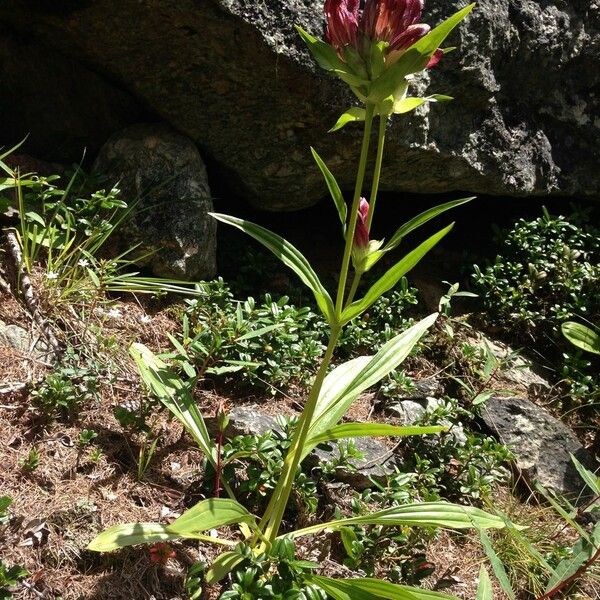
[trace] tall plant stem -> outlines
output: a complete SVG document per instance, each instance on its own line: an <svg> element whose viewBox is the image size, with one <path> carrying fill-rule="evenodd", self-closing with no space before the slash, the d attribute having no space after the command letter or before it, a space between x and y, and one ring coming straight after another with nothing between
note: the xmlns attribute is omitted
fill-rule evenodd
<svg viewBox="0 0 600 600"><path fill-rule="evenodd" d="M329 367L341 330L340 326L333 326L331 331L328 345L324 357L318 370L308 398L295 431L293 439L285 459L281 475L264 514L259 525L259 530L264 528L264 536L271 544L276 537L291 493L297 469L300 463L303 448L306 442L321 389Z"/></svg>
<svg viewBox="0 0 600 600"><path fill-rule="evenodd" d="M362 272L355 271L352 284L348 296L346 300L345 307L351 304L358 289L358 288L362 274Z"/></svg>
<svg viewBox="0 0 600 600"><path fill-rule="evenodd" d="M366 104L365 124L362 145L355 187L353 201L350 212L350 219L346 234L346 239L344 253L341 266L336 301L336 315L339 320L344 304L344 298L354 236L357 220L357 216L367 162L374 111L375 107L371 104Z"/></svg>
<svg viewBox="0 0 600 600"><path fill-rule="evenodd" d="M370 232L372 222L376 203L379 186L382 165L385 140L385 136L388 118L387 116L381 115L379 123L378 142L376 160L369 203L370 203L367 219L367 230Z"/></svg>

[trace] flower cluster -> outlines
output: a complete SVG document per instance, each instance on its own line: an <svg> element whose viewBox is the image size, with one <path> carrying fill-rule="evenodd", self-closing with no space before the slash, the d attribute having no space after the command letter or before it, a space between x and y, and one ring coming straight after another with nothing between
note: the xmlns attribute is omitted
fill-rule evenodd
<svg viewBox="0 0 600 600"><path fill-rule="evenodd" d="M351 51L355 50L361 58L367 71L372 73L370 66L373 45L383 42L385 46L385 66L395 63L405 51L430 31L430 25L420 23L424 0L326 0L324 7L327 23L326 39L342 60L349 60ZM438 48L425 67L431 67L437 64L443 55L443 51Z"/></svg>

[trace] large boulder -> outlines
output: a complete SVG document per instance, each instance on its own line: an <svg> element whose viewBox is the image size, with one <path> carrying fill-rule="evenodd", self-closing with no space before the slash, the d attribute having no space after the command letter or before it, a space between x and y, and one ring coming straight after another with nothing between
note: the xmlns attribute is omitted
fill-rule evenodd
<svg viewBox="0 0 600 600"><path fill-rule="evenodd" d="M29 34L21 36L8 31L3 22L0 26L0 146L10 147L27 138L23 146L30 155L66 164L80 162L86 151L88 157L93 157L111 134L131 124L147 119L147 111L129 93L83 65L75 55L68 56L35 41ZM12 164L22 166L21 172L28 172L28 166L45 175L61 173L64 169L58 166L38 164L16 160Z"/></svg>
<svg viewBox="0 0 600 600"><path fill-rule="evenodd" d="M108 186L117 186L127 203L134 205L132 218L125 221L112 235L119 246L118 254L134 249L128 256L141 266L148 266L156 276L190 280L206 279L214 276L216 271L216 221L207 214L213 207L205 165L195 145L186 137L164 124L137 124L116 133L103 146L95 162L95 170L106 177Z"/></svg>
<svg viewBox="0 0 600 600"><path fill-rule="evenodd" d="M359 127L352 127L335 136L324 133L354 100L344 86L316 69L293 28L295 22L318 36L323 31L322 0L273 0L253 3L246 0L181 0L177 2L126 0L65 0L47 3L36 0L5 0L0 6L1 21L120 83L162 118L197 142L221 168L230 183L260 208L290 210L310 205L325 195L325 187L307 149L315 145L346 189L350 189L357 160ZM598 0L480 0L475 11L448 42L459 49L445 58L439 66L425 75L419 85L457 98L453 103L422 108L405 118L396 118L389 134L382 188L389 191L444 192L454 190L511 196L550 195L600 198L600 173L597 168L600 126L600 75L600 5ZM463 0L438 0L427 5L424 20L434 25L464 5Z"/></svg>

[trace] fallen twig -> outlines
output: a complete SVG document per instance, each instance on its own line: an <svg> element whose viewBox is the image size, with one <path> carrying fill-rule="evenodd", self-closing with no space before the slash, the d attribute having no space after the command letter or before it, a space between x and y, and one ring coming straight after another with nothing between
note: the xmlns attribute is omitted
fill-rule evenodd
<svg viewBox="0 0 600 600"><path fill-rule="evenodd" d="M49 322L44 318L39 309L39 305L35 294L31 279L24 266L22 252L16 235L11 231L6 231L6 237L9 251L13 259L20 284L21 291L26 306L32 316L34 321L40 328L53 351L55 359L59 359L62 354L63 350L62 346L56 337Z"/></svg>
<svg viewBox="0 0 600 600"><path fill-rule="evenodd" d="M27 382L11 382L13 383L3 384L0 388L0 394L9 394L21 391L27 387Z"/></svg>

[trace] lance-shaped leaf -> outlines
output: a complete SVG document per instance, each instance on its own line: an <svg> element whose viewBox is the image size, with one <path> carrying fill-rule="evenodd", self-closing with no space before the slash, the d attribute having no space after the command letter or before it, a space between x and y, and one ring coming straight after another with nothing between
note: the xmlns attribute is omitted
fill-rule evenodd
<svg viewBox="0 0 600 600"><path fill-rule="evenodd" d="M131 523L118 525L110 528L99 535L89 544L88 549L96 551L108 551L136 544L185 538L198 539L214 543L230 545L234 543L229 541L202 535L201 532L236 523L254 524L255 518L242 506L234 500L214 498L199 502L168 526L155 523Z"/></svg>
<svg viewBox="0 0 600 600"><path fill-rule="evenodd" d="M335 313L333 304L329 294L322 284L306 258L290 243L280 236L256 224L241 219L218 213L209 213L213 217L222 222L233 226L243 231L261 243L278 257L281 261L298 275L304 284L310 288L321 311L330 323L334 323Z"/></svg>
<svg viewBox="0 0 600 600"><path fill-rule="evenodd" d="M336 51L327 43L312 36L297 24L296 29L307 46L312 55L321 68L338 77L351 86L362 86L368 83L367 81L352 71L348 64L339 58Z"/></svg>
<svg viewBox="0 0 600 600"><path fill-rule="evenodd" d="M250 513L240 504L235 500L220 498L211 498L206 500L201 501L185 512L168 527L169 531L179 533L183 535L192 534L232 524L245 523L252 525L255 521L255 517Z"/></svg>
<svg viewBox="0 0 600 600"><path fill-rule="evenodd" d="M334 600L371 600L378 599L401 600L458 600L453 596L428 590L396 584L381 580L372 578L335 579L314 575L309 575L306 580L317 585L327 592Z"/></svg>
<svg viewBox="0 0 600 600"><path fill-rule="evenodd" d="M352 107L346 111L342 114L334 125L328 132L331 133L337 131L341 129L349 123L353 122L357 122L364 121L366 117L366 111L364 108L356 107Z"/></svg>
<svg viewBox="0 0 600 600"><path fill-rule="evenodd" d="M412 111L426 103L450 101L454 99L452 97L444 95L432 95L427 97L406 97L400 99L394 103L393 112L396 114L404 114Z"/></svg>
<svg viewBox="0 0 600 600"><path fill-rule="evenodd" d="M395 249L408 234L420 227L434 218L447 211L461 205L471 201L476 197L469 197L448 202L431 208L421 213L399 227L384 247L383 251L389 251Z"/></svg>
<svg viewBox="0 0 600 600"><path fill-rule="evenodd" d="M343 423L327 430L316 436L309 438L308 443L316 445L328 441L361 437L375 437L388 436L399 437L419 435L434 434L447 431L448 427L438 426L396 426L388 424L361 422Z"/></svg>
<svg viewBox="0 0 600 600"><path fill-rule="evenodd" d="M339 58L335 50L328 44L312 36L301 27L297 25L295 27L304 42L312 55L320 67L328 71L341 70L345 70L346 66Z"/></svg>
<svg viewBox="0 0 600 600"><path fill-rule="evenodd" d="M369 97L369 101L378 103L393 94L404 83L406 76L425 69L432 56L451 32L473 9L476 4L471 4L456 13L419 40L403 53L401 57L389 68L385 70L371 86Z"/></svg>
<svg viewBox="0 0 600 600"><path fill-rule="evenodd" d="M560 584L571 578L581 570L587 568L592 562L600 548L600 523L596 523L593 531L590 537L590 541L580 538L574 545L570 556L562 560L557 566L545 589L545 594L548 594L554 590L558 591Z"/></svg>
<svg viewBox="0 0 600 600"><path fill-rule="evenodd" d="M231 572L238 564L244 560L244 556L238 552L222 552L215 560L205 574L205 580L207 584L211 585L218 582Z"/></svg>
<svg viewBox="0 0 600 600"><path fill-rule="evenodd" d="M392 267L377 281L369 288L363 298L359 299L348 306L343 310L341 317L341 322L346 323L352 320L366 310L386 292L393 288L399 280L415 266L452 228L453 224L450 225L437 233L433 235L408 254Z"/></svg>
<svg viewBox="0 0 600 600"><path fill-rule="evenodd" d="M503 519L475 507L465 506L443 502L429 502L395 506L367 515L336 520L311 526L286 534L294 538L315 533L324 530L334 530L351 525L413 526L429 526L456 529L467 529L471 528L486 529L492 528L501 529L506 526Z"/></svg>
<svg viewBox="0 0 600 600"><path fill-rule="evenodd" d="M311 423L307 440L317 438L326 431L334 427L347 411L349 407L362 392L377 383L401 364L421 337L435 321L438 315L434 313L393 338L389 341L373 356L360 357L347 362L335 368L324 380ZM314 447L313 443L307 442L302 451L302 457L307 456Z"/></svg>
<svg viewBox="0 0 600 600"><path fill-rule="evenodd" d="M133 343L128 351L136 363L143 381L166 408L182 423L212 464L216 467L216 448L207 430L204 420L191 395L188 388L181 378L171 371L164 362L157 357L145 345L138 343Z"/></svg>
<svg viewBox="0 0 600 600"><path fill-rule="evenodd" d="M479 533L480 540L492 567L494 573L502 589L510 600L516 600L515 593L510 582L509 578L502 561L495 551L488 535L480 528Z"/></svg>
<svg viewBox="0 0 600 600"><path fill-rule="evenodd" d="M315 149L311 147L311 151L314 159L323 175L327 186L335 205L344 231L345 231L347 214L347 207L343 195L335 178L324 162L318 154Z"/></svg>
<svg viewBox="0 0 600 600"><path fill-rule="evenodd" d="M596 496L600 497L600 479L597 475L585 468L577 458L572 454L570 454L571 459L578 472L583 480L593 493Z"/></svg>
<svg viewBox="0 0 600 600"><path fill-rule="evenodd" d="M476 600L493 600L493 592L492 583L488 573L483 564L480 569L479 576L479 580L476 597Z"/></svg>
<svg viewBox="0 0 600 600"><path fill-rule="evenodd" d="M600 335L587 326L574 322L564 322L561 328L564 335L573 345L585 351L596 354L600 354Z"/></svg>
<svg viewBox="0 0 600 600"><path fill-rule="evenodd" d="M93 539L88 546L88 550L100 552L106 552L133 545L175 540L184 538L204 541L215 544L231 546L237 543L231 541L200 534L174 532L170 530L169 526L156 523L139 523L127 523L114 526L106 530Z"/></svg>
<svg viewBox="0 0 600 600"><path fill-rule="evenodd" d="M156 523L125 523L109 528L92 540L86 549L99 552L106 552L132 545L179 539L181 535L168 531L167 526Z"/></svg>

